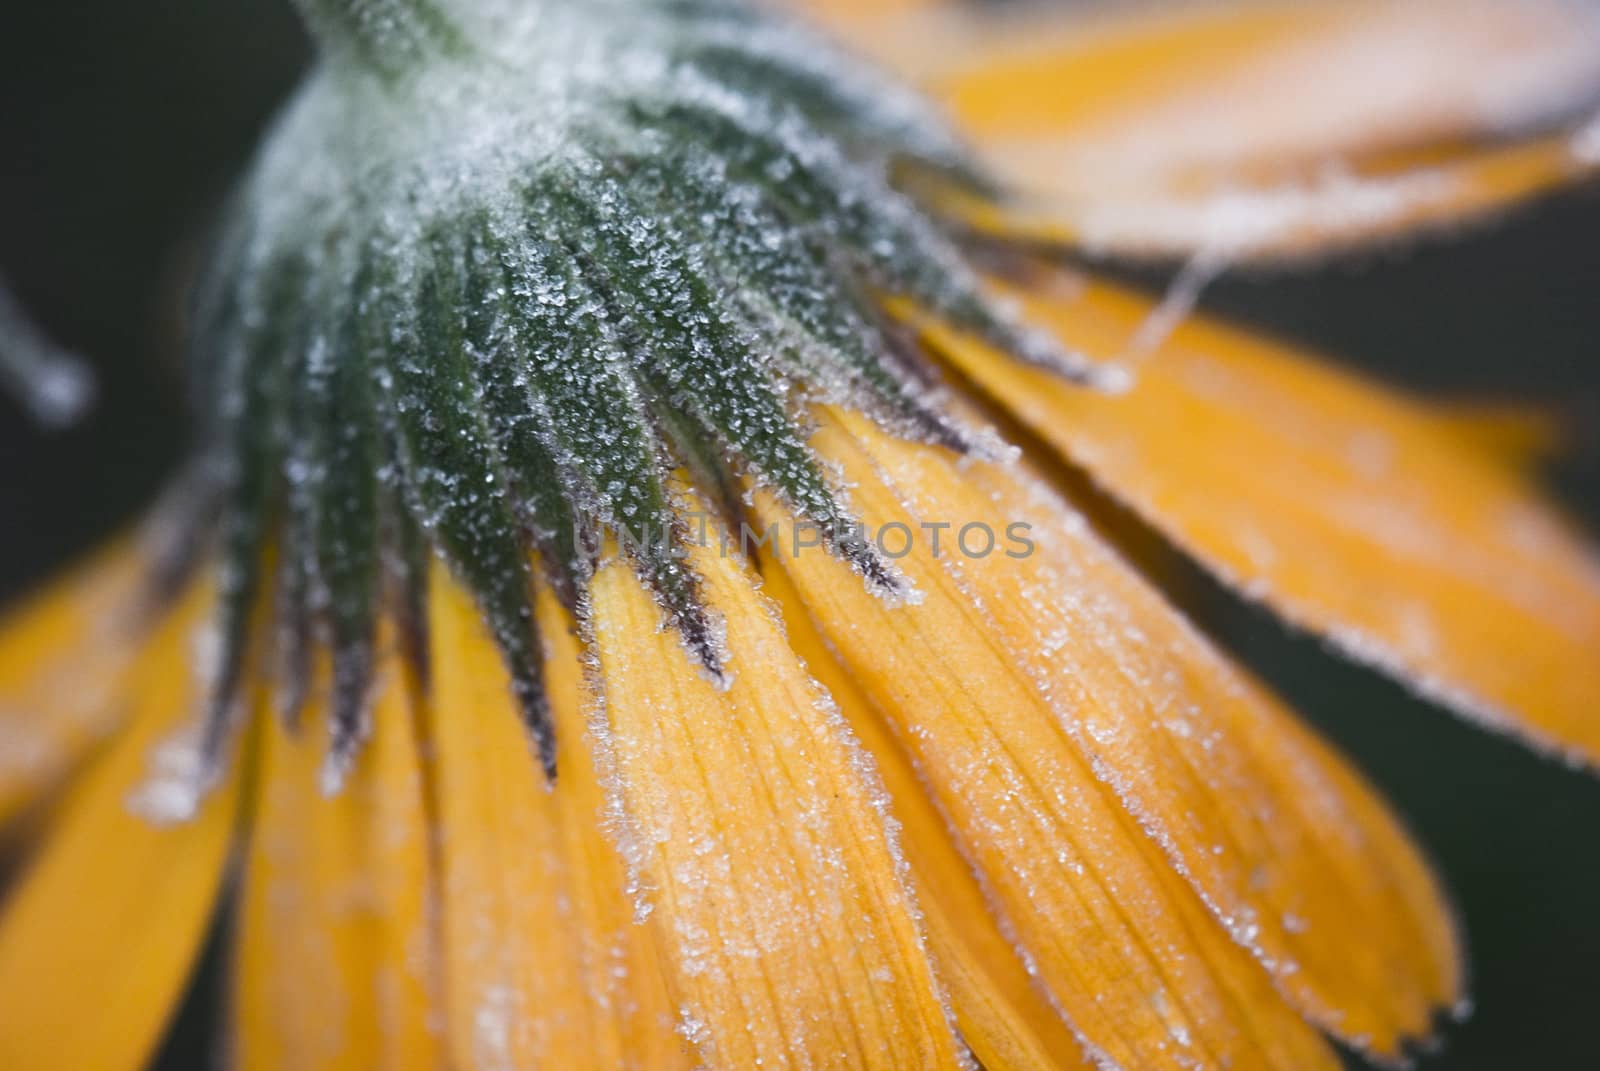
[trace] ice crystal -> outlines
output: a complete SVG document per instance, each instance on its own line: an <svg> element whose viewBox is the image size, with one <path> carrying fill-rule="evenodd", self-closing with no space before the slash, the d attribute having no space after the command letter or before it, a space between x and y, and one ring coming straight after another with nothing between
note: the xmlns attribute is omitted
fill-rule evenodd
<svg viewBox="0 0 1600 1071"><path fill-rule="evenodd" d="M377 616L392 613L421 659L423 571L430 546L474 593L509 665L527 724L550 770L555 752L541 684L531 592L545 582L581 616L587 580L610 545L626 556L691 654L715 680L725 673L719 626L685 557L685 471L697 493L734 515L746 481L775 493L871 585L894 596L900 577L869 544L837 537L853 518L807 441L806 407L838 402L868 413L889 430L966 451L970 435L943 410L931 371L883 306L891 294L1030 361L1071 372L1074 364L987 299L953 229L918 194L943 188L983 189L960 146L912 95L775 15L723 0L570 0L537 4L476 0L302 0L325 54L276 125L237 196L197 304L194 350L222 549L222 628L227 652L211 720L219 728L240 682L254 606L272 599L281 705L290 717L303 700L313 644L332 652L332 785L365 733Z"/></svg>
<svg viewBox="0 0 1600 1071"><path fill-rule="evenodd" d="M81 416L94 400L94 380L86 364L77 356L52 343L26 315L4 279L0 276L0 390L19 398L33 418L43 425L54 427L69 424Z"/></svg>

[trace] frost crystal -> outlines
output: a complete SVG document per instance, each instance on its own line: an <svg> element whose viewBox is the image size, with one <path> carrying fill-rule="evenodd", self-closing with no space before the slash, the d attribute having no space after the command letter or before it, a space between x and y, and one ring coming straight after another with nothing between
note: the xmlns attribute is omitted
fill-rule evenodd
<svg viewBox="0 0 1600 1071"><path fill-rule="evenodd" d="M94 379L81 359L51 343L27 317L4 279L0 277L0 388L21 400L33 417L43 425L58 426L69 424L83 414L94 399Z"/></svg>
<svg viewBox="0 0 1600 1071"><path fill-rule="evenodd" d="M985 190L959 146L913 97L774 15L720 0L570 0L537 4L483 0L414 0L302 0L325 55L276 126L236 200L196 309L195 358L221 543L224 658L212 719L219 725L239 684L253 606L272 599L281 705L291 717L303 698L312 643L332 651L332 785L365 734L376 618L391 613L421 660L423 575L430 547L474 593L509 664L526 720L548 768L554 756L531 605L533 585L545 582L579 615L597 557L615 545L650 589L688 651L714 679L725 673L719 625L681 551L688 534L678 472L731 519L745 480L770 491L826 534L852 528L846 504L807 443L805 408L835 402L866 412L895 433L969 450L969 433L946 413L920 351L883 309L890 294L1032 362L1071 372L1071 360L988 301L951 226L924 203L940 189ZM871 546L835 536L827 541L869 584L893 597L902 581Z"/></svg>

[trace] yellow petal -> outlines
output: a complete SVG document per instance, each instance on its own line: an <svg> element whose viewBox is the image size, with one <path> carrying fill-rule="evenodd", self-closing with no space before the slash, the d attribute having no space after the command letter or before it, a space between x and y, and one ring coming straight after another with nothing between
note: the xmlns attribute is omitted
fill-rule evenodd
<svg viewBox="0 0 1600 1071"><path fill-rule="evenodd" d="M1469 716L1514 732L1577 762L1600 763L1600 565L1570 525L1516 471L1464 446L1450 424L1394 393L1292 351L1203 319L1192 319L1134 368L1133 388L1121 394L1080 390L945 334L937 343L955 364L1139 514L1229 582L1300 626L1320 632L1352 657L1373 664ZM1037 294L1025 302L1025 313L1092 358L1117 359L1151 310L1147 301L1109 286L1089 283L1072 293Z"/></svg>
<svg viewBox="0 0 1600 1071"><path fill-rule="evenodd" d="M1023 20L922 79L1014 187L1027 195L1025 230L1118 253L1162 254L1220 250L1236 256L1303 252L1477 215L1593 173L1596 162L1573 130L1519 144L1501 139L1566 119L1600 91L1600 17L1583 6L1541 0L1513 5L1483 0L1327 0L1300 4L1238 2Z"/></svg>
<svg viewBox="0 0 1600 1071"><path fill-rule="evenodd" d="M611 807L600 781L585 711L589 703L576 624L546 589L540 593L536 609L546 651L545 677L561 759L561 780L552 793L560 806L562 836L569 865L571 895L585 931L600 936L611 962L589 968L606 976L591 980L592 995L611 1011L610 1023L617 1030L615 1067L654 1071L696 1068L693 1047L678 1034L677 1010L668 994L656 935L638 920L628 889L628 873L611 831Z"/></svg>
<svg viewBox="0 0 1600 1071"><path fill-rule="evenodd" d="M137 1071L149 1057L180 997L209 924L235 824L239 776L231 773L187 820L173 821L193 786L184 776L194 753L176 738L203 703L190 661L194 623L208 602L207 592L195 591L147 643L131 686L128 727L70 790L46 833L45 840L0 914L0 1068L71 1068L75 1071Z"/></svg>
<svg viewBox="0 0 1600 1071"><path fill-rule="evenodd" d="M436 895L419 747L417 694L400 659L389 657L379 664L373 713L375 728L338 795L326 796L319 785L327 737L325 684L304 713L302 725L292 735L270 709L260 709L263 754L249 856L238 913L233 970L234 1066L244 1071L341 1071L421 1071L442 1067L441 1014L437 996Z"/></svg>
<svg viewBox="0 0 1600 1071"><path fill-rule="evenodd" d="M854 746L824 693L802 672L773 615L740 565L711 549L692 558L707 580L707 599L724 616L733 678L724 692L691 663L675 633L662 627L661 611L624 561L604 564L593 584L593 614L606 746L642 898L662 942L670 985L705 1061L715 1068L793 1067L950 1069L961 1066L878 803Z"/></svg>
<svg viewBox="0 0 1600 1071"><path fill-rule="evenodd" d="M1518 469L1529 469L1558 457L1570 444L1575 431L1575 417L1557 405L1485 399L1478 398L1435 403L1433 407L1438 417L1464 442Z"/></svg>
<svg viewBox="0 0 1600 1071"><path fill-rule="evenodd" d="M1067 196L1023 195L1017 202L998 207L981 203L956 208L977 229L1005 238L1069 245L1092 251L1139 257L1211 256L1220 260L1289 259L1462 223L1566 187L1600 173L1600 160L1578 150L1573 133L1564 132L1503 145L1463 145L1438 154L1424 166L1405 166L1396 158L1341 162L1305 174L1266 181L1206 181L1183 188L1125 185ZM1037 158L1019 168L1070 169L1071 163ZM1028 179L1014 171L1012 176L1026 191Z"/></svg>
<svg viewBox="0 0 1600 1071"><path fill-rule="evenodd" d="M136 614L149 563L130 538L116 544L9 612L0 624L0 827L62 778L95 745L119 725L126 708L115 701L139 648Z"/></svg>
<svg viewBox="0 0 1600 1071"><path fill-rule="evenodd" d="M1285 164L1439 141L1527 122L1581 103L1600 85L1600 62L1592 51L1600 26L1592 12L1542 0L1509 5L1487 0L1320 0L1306 3L1248 2L1150 6L1090 15L1053 13L1003 26L996 39L947 60L947 72L926 79L965 129L980 137L1075 141L1085 164L1120 167L1124 175Z"/></svg>
<svg viewBox="0 0 1600 1071"><path fill-rule="evenodd" d="M1242 943L1255 950L1299 1008L1345 1038L1388 1056L1398 1056L1403 1039L1428 1033L1433 1010L1460 1000L1460 961L1447 907L1419 857L1373 796L1293 722L1292 716L1185 624L1153 589L1107 550L1075 512L1035 479L993 465L973 464L960 474L928 450L894 442L856 422L856 434L902 494L998 532L1022 519L1032 524L1034 547L1020 562L999 553L959 557L958 568L988 609L995 635L1005 638L1058 706L1074 742Z"/></svg>
<svg viewBox="0 0 1600 1071"><path fill-rule="evenodd" d="M1061 715L1030 673L1040 638L1019 647L951 564L950 532L945 553L935 558L928 539L912 540L912 552L897 562L921 594L920 602L891 607L865 589L859 578L830 556L815 552L781 557L805 603L861 688L890 722L969 860L982 876L993 908L1015 936L1069 1020L1094 1048L1121 1066L1164 1068L1200 1063L1241 1068L1305 1068L1337 1066L1322 1040L1276 993L1266 972L1209 917L1201 901L1080 752ZM874 532L893 522L917 527L946 520L939 500L920 502L918 512L839 425L826 422L813 441L850 479L852 507ZM767 500L762 523L785 523Z"/></svg>
<svg viewBox="0 0 1600 1071"><path fill-rule="evenodd" d="M625 900L622 862L602 837L601 797L586 750L579 707L580 665L569 625L547 597L541 601L541 622L547 646L547 681L561 749L559 782L549 788L522 726L502 659L471 598L437 565L429 593L433 677L428 720L433 746L442 872L446 1013L452 1064L461 1068L559 1066L600 1071L687 1067L683 1045L675 1037L653 952Z"/></svg>
<svg viewBox="0 0 1600 1071"><path fill-rule="evenodd" d="M973 872L961 857L944 824L899 746L820 636L785 570L769 556L763 564L763 590L780 604L791 646L836 702L860 743L872 756L891 799L935 962L946 985L960 1033L986 1071L1087 1071L1092 1067L1081 1043L1033 979L1011 942L1002 934Z"/></svg>

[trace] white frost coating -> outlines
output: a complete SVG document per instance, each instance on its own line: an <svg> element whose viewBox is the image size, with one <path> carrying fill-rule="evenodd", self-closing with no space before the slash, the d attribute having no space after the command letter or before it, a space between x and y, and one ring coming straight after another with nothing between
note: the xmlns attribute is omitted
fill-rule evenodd
<svg viewBox="0 0 1600 1071"><path fill-rule="evenodd" d="M50 341L26 315L4 278L0 276L0 389L20 399L35 419L48 426L60 426L72 423L84 413L93 401L95 388L93 375L82 359Z"/></svg>
<svg viewBox="0 0 1600 1071"><path fill-rule="evenodd" d="M35 783L62 767L64 759L56 742L26 725L23 714L15 710L0 706L0 774L9 779L20 779Z"/></svg>
<svg viewBox="0 0 1600 1071"><path fill-rule="evenodd" d="M196 694L208 694L215 688L223 670L224 638L214 622L207 622L193 630L190 639L190 669L193 676Z"/></svg>
<svg viewBox="0 0 1600 1071"><path fill-rule="evenodd" d="M1216 561L1179 531L1163 528L1165 534L1181 552L1205 565L1225 586L1250 602L1262 605L1297 629L1309 635L1322 637L1330 649L1358 664L1379 671L1418 697L1449 710L1486 730L1520 739L1539 752L1579 770L1594 768L1592 758L1566 742L1545 734L1536 726L1469 689L1424 671L1414 659L1414 652L1398 649L1390 639L1348 626L1329 626L1323 620L1323 607L1277 588L1267 575L1242 576ZM1146 523L1159 527L1161 520L1136 500L1127 502ZM1417 620L1429 613L1425 607L1400 608ZM1272 546L1257 534L1264 548Z"/></svg>
<svg viewBox="0 0 1600 1071"><path fill-rule="evenodd" d="M484 986L474 1010L472 1025L475 1057L479 1071L517 1071L512 1045L522 1001L516 990L509 986Z"/></svg>
<svg viewBox="0 0 1600 1071"><path fill-rule="evenodd" d="M1256 695L1232 674L1226 659L1130 570L1113 586L1101 574L1115 558L1064 501L1020 471L1010 478L1026 489L1038 521L1040 553L1017 567L1027 571L1022 600L1040 631L1023 660L1035 687L1085 756L1096 779L1108 785L1235 941L1253 953L1284 991L1316 1004L1317 988L1291 954L1297 942L1314 940L1312 920L1303 914L1300 887L1271 877L1263 862L1312 851L1321 837L1346 842L1339 850L1351 859L1370 858L1343 795L1313 754L1301 751L1277 730ZM982 562L946 561L942 564L995 636L1004 634L986 601ZM1180 802L1198 793L1214 796L1249 818L1245 827L1202 822ZM1290 762L1295 790L1287 796L1273 786L1249 742L1265 734L1278 742L1272 762ZM1392 909L1362 897L1347 902L1350 911ZM1339 1030L1339 1017L1332 1010L1315 1016L1325 1028ZM996 490L996 503L1010 514L1018 510L1014 498ZM1080 874L1083 861L1065 853L1056 863ZM1163 619L1169 627L1149 636L1139 622ZM922 507L902 486L896 490L913 514ZM1197 848L1195 838L1209 834L1229 838ZM1211 705L1226 704L1234 720L1224 722ZM884 481L894 488L896 467L889 463ZM1104 657L1084 660L1079 653L1098 648ZM1198 679L1210 679L1219 687L1196 688ZM1159 743L1164 735L1180 743L1170 749ZM1173 792L1181 798L1176 810L1170 805Z"/></svg>
<svg viewBox="0 0 1600 1071"><path fill-rule="evenodd" d="M1583 164L1600 164L1600 114L1598 114L1574 136L1571 147L1573 155Z"/></svg>
<svg viewBox="0 0 1600 1071"><path fill-rule="evenodd" d="M697 1044L742 1049L741 1028L770 1037L776 1013L793 1067L812 1066L797 1058L815 1050L812 1032L834 1032L850 1014L838 985L848 976L908 991L896 962L905 952L886 941L879 925L848 926L857 911L899 910L898 904L865 906L856 856L888 851L906 910L915 916L906 863L899 849L886 795L871 759L861 750L827 692L811 680L812 704L796 711L757 710L748 685L737 687L705 714L665 709L649 719L629 718L629 737L616 737L603 704L590 709L590 725L611 822L630 874L630 895L662 936L675 971L686 981L724 994L716 1006L700 1007L692 998L678 1008L679 1034ZM763 619L734 630L728 641L736 655L763 663L793 658L774 606L757 593ZM655 651L634 665L629 643L606 637L620 623L595 621L607 679L619 690L660 671L652 660L681 654ZM739 751L707 760L702 780L686 769L684 779L642 780L657 748L711 747ZM797 971L775 1002L734 981L751 978L755 964L771 961ZM833 954L843 926L855 942L847 960ZM769 806L769 798L781 808L763 822L745 811ZM859 840L861 813L869 813L878 832ZM746 584L742 570L721 573L726 584ZM947 1026L954 1015L941 992L937 997ZM758 858L773 868L765 874L751 871ZM916 954L926 957L919 933Z"/></svg>
<svg viewBox="0 0 1600 1071"><path fill-rule="evenodd" d="M972 859L967 845L958 838L953 838L954 847L978 885L993 921L1029 976L1038 980L1039 972L1033 953L1021 940L1001 900L994 892L990 878ZM1081 1046L1086 1057L1099 1071L1123 1071L1118 1064L1089 1040L1067 1014L1056 995L1041 983L1039 991ZM928 785L925 774L900 724L889 718L888 725L893 735L906 745L905 754L919 785L925 789L926 798L946 829L952 830L956 827L944 803ZM821 633L823 645L837 659L841 657L832 636ZM898 823L891 809L885 813L898 848ZM992 436L1002 446L1005 442L993 428L984 428L983 433ZM1063 863L1082 875L1082 863Z"/></svg>
<svg viewBox="0 0 1600 1071"><path fill-rule="evenodd" d="M514 187L540 163L560 158L581 166L585 142L569 136L574 124L604 118L596 102L611 99L608 91L639 92L664 76L662 48L651 42L630 49L607 30L605 4L467 4L498 25L495 35L481 39L506 58L503 64L426 65L400 86L379 83L324 65L304 85L270 139L250 187L257 232L271 240L303 230L308 208L333 213L357 208L364 198L381 205L390 186L405 197L388 203L411 209L404 217L396 210L388 220L398 235L456 208L515 208Z"/></svg>
<svg viewBox="0 0 1600 1071"><path fill-rule="evenodd" d="M1315 607L1304 606L1300 601L1277 594L1272 596L1271 609L1307 633L1324 635L1329 648L1354 662L1381 672L1415 696L1446 709L1485 730L1521 740L1528 747L1575 770L1594 770L1595 762L1586 752L1545 732L1536 725L1467 688L1422 670L1409 650L1398 650L1391 640L1349 627L1328 627L1319 623Z"/></svg>
<svg viewBox="0 0 1600 1071"><path fill-rule="evenodd" d="M1501 548L1512 547L1535 566L1543 559L1559 561L1600 597L1600 561L1591 552L1575 551L1571 531L1533 498L1525 495L1465 506L1452 498L1463 477L1453 441L1444 438L1403 451L1383 427L1353 426L1346 420L1311 418L1303 405L1289 403L1274 386L1195 349L1166 355L1170 372L1197 398L1221 410L1247 413L1258 428L1306 453L1345 462L1338 479L1319 478L1313 494L1320 514L1329 523L1351 531L1398 557L1430 569L1444 568L1461 577L1474 579L1537 616L1544 616L1571 630L1582 629L1585 599L1553 600L1538 568L1508 569ZM1271 589L1278 564L1293 561L1296 548L1279 548L1242 519L1231 519L1237 541L1248 542L1261 573L1253 582L1263 596ZM1167 528L1148 507L1145 496L1128 496L1114 485L1107 491L1123 498L1158 528ZM1487 538L1462 540L1450 526L1463 523ZM1136 449L1136 436L1125 435L1115 449ZM1145 465L1144 476L1159 481L1160 465ZM1082 458L1093 470L1100 458L1081 450ZM1407 414L1399 414L1408 426L1415 426ZM1181 532L1168 534L1181 543ZM1414 611L1396 609L1403 617Z"/></svg>
<svg viewBox="0 0 1600 1071"><path fill-rule="evenodd" d="M828 689L811 674L804 660L795 654L795 661L806 678L819 712L847 757L851 769L883 827L884 842L892 859L897 881L910 915L918 921L916 948L932 962L926 933L921 924L924 915L916 898L911 866L901 843L901 825L894 813L892 797L883 782L875 760L855 735ZM936 996L952 1035L958 1035L954 1008L940 978L935 973L933 980ZM780 638L787 640L787 631L780 608L764 595L757 595ZM957 1054L965 1071L980 1071L975 1059L965 1046L958 1046ZM885 968L873 978L884 985L893 979ZM921 604L920 592L915 604Z"/></svg>
<svg viewBox="0 0 1600 1071"><path fill-rule="evenodd" d="M154 508L137 535L138 548L127 562L114 565L109 576L104 565L90 570L70 593L74 616L84 624L75 639L33 664L28 675L13 689L0 694L0 773L30 786L43 786L66 771L84 741L101 740L116 730L122 709L114 699L141 649L147 563L160 560L174 525L175 504L170 498Z"/></svg>
<svg viewBox="0 0 1600 1071"><path fill-rule="evenodd" d="M513 513L545 543L577 527L580 547L540 548L558 571L586 573L589 537L599 528L629 529L634 566L718 687L727 688L715 615L701 621L692 572L654 544L676 538L657 478L688 461L697 478L747 477L815 524L846 520L806 446L803 410L821 401L852 406L906 436L960 445L961 436L873 306L877 292L894 291L1032 361L1073 363L1048 339L994 314L963 251L941 223L889 180L901 161L964 174L967 161L929 112L795 27L736 3L463 3L456 9L477 52L458 62L443 53L389 81L330 52L280 120L240 197L197 348L218 365L216 410L236 419L222 433L237 461L280 470L290 490L285 529L315 520L338 447L293 434L291 413L331 404L371 405L395 433L397 460L380 474L428 539L446 545L457 567L479 552L507 560ZM337 596L322 583L339 561L337 531L303 553L308 607L316 613ZM892 566L867 548L831 543L880 593L902 599ZM288 303L311 310L294 330L308 336L286 364L275 336ZM353 334L386 342L347 359L339 349ZM371 373L371 393L337 375L349 363ZM473 583L511 588L503 567ZM234 434L266 421L276 436Z"/></svg>
<svg viewBox="0 0 1600 1071"><path fill-rule="evenodd" d="M170 826L193 820L210 785L211 774L199 746L198 733L194 727L186 727L157 744L149 755L146 777L127 795L125 804L130 812L157 826Z"/></svg>
<svg viewBox="0 0 1600 1071"><path fill-rule="evenodd" d="M1592 758L1475 691L1427 672L1418 652L1363 629L1327 624L1326 607L1276 584L1277 563L1293 559L1294 548L1280 548L1260 530L1237 519L1231 536L1248 547L1255 572L1244 576L1209 553L1153 507L1160 493L1128 495L1125 488L1104 478L1102 465L1109 453L1133 448L1134 443L1094 444L1084 442L1073 450L1100 489L1124 504L1189 557L1200 562L1227 587L1309 635L1320 636L1337 653L1388 676L1419 697L1457 713L1485 729L1522 739L1539 751L1580 770L1594 767ZM1410 474L1405 480L1386 479L1381 495L1367 493L1358 481L1354 490L1329 487L1319 500L1329 521L1347 525L1395 554L1478 581L1543 617L1569 628L1581 627L1580 609L1593 601L1581 597L1553 601L1541 590L1532 570L1508 569L1502 556L1467 545L1423 522L1430 516L1454 516L1456 507L1445 500L1453 481ZM1270 391L1257 394L1249 379L1235 376L1220 364L1198 353L1182 355L1186 365L1176 372L1197 396L1248 410L1254 419L1291 442L1304 442L1325 455L1345 455L1358 473L1369 452L1358 445L1352 457L1348 439L1325 443L1313 438L1328 429L1304 422L1301 409L1283 405ZM1511 545L1532 560L1557 559L1600 598L1600 557L1573 544L1570 534L1546 512L1521 510L1498 519ZM1418 629L1431 611L1426 605L1406 605L1391 591L1387 606L1410 625L1412 636L1437 637L1438 628ZM1144 466L1145 473L1159 473L1159 466Z"/></svg>
<svg viewBox="0 0 1600 1071"><path fill-rule="evenodd" d="M1229 258L1220 250L1202 249L1190 257L1168 286L1162 300L1147 316L1118 360L1102 368L1100 382L1108 393L1123 394L1134 388L1137 368L1165 343L1197 306L1206 288L1229 268Z"/></svg>
<svg viewBox="0 0 1600 1071"><path fill-rule="evenodd" d="M1237 187L1191 198L1158 193L1084 201L1066 212L1068 220L1078 228L1086 247L1107 250L1145 249L1156 251L1184 248L1208 250L1208 256L1226 261L1290 245L1298 238L1356 236L1373 233L1428 205L1448 202L1459 190L1458 182L1444 172L1423 170L1390 178L1363 178L1332 165L1306 183L1264 188Z"/></svg>
<svg viewBox="0 0 1600 1071"><path fill-rule="evenodd" d="M1386 3L1334 4L1315 14L1330 23L1327 29L1302 34L1288 47L1266 47L1252 60L1237 59L1224 70L1208 70L1204 83L1183 83L1159 102L1139 101L1134 115L1113 106L1028 168L1030 174L1085 177L1085 187L1104 191L1165 184L1174 175L1219 173L1254 162L1301 161L1484 128L1498 134L1539 127L1600 94L1600 6L1586 0L1392 0ZM1207 5L1195 5L1197 20L1208 18ZM1340 25L1341 9L1349 12L1348 25Z"/></svg>
<svg viewBox="0 0 1600 1071"><path fill-rule="evenodd" d="M592 614L587 606L578 615L585 685L584 694L584 720L597 780L604 800L600 818L602 831L613 843L623 864L627 895L634 908L634 925L646 925L654 910L653 896L655 889L645 872L645 863L653 847L644 841L642 834L630 817L626 804L626 788L607 711L606 691L598 657Z"/></svg>
<svg viewBox="0 0 1600 1071"><path fill-rule="evenodd" d="M1043 891L1059 883L1062 869L1083 877L1093 868L1096 882L1110 898L1127 903L1140 902L1149 891L1130 887L1096 865L1090 853L1079 850L1069 835L1054 858L1040 856L1021 829L1027 827L1062 832L1063 814L1080 814L1086 788L1055 762L1049 772L1024 771L1013 761L999 758L1006 745L997 739L982 747L942 743L927 726L913 723L904 729L913 735L928 737L942 753L941 761L956 768L946 773L954 792L980 792L983 804L969 819L966 834L981 838L1004 853L1026 893L1027 910L1040 912L1034 923L1047 931L1071 928L1057 913L1061 904ZM984 595L972 581L958 555L941 556L940 565L953 577L983 633L997 636L1003 634ZM899 498L905 515L913 525L951 504L923 502L896 475L893 464L874 458L874 473ZM990 888L996 876L974 870L1002 929L1032 973L1036 973L1033 956L1017 940L1014 925ZM1115 1067L1115 1061L1083 1035L1069 1016L1062 1015L1093 1062L1102 1067ZM1144 995L1168 1019L1173 999L1164 987ZM1078 539L1087 536L1086 524L1063 519L1061 524L1040 531L1047 535L1076 528ZM1040 650L1058 649L1065 637L1040 635ZM1184 1028L1174 1021L1170 1040L1181 1047ZM1041 681L1039 695L1054 706L1053 688ZM1127 954L1135 959L1145 954L1130 944ZM935 806L944 814L944 804L934 795ZM907 748L914 755L918 749L913 741Z"/></svg>
<svg viewBox="0 0 1600 1071"><path fill-rule="evenodd" d="M202 741L205 729L201 717L190 717L153 747L148 757L146 776L129 793L125 802L129 811L159 826L181 823L194 818L208 793L214 788L220 772L203 754ZM214 624L208 623L194 629L190 639L191 695L210 695L221 670L223 640Z"/></svg>

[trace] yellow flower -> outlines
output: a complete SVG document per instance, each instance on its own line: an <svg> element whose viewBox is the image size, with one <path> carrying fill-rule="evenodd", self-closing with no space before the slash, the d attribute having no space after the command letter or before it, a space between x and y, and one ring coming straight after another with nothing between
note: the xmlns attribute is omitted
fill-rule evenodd
<svg viewBox="0 0 1600 1071"><path fill-rule="evenodd" d="M907 95L779 18L710 0L519 5L490 0L302 0L326 56L268 140L226 229L196 314L202 437L191 472L147 527L38 594L0 625L0 820L33 847L0 911L0 1067L115 1071L150 1058L221 900L231 901L227 1052L240 1069L761 1068L1021 1068L1338 1068L1331 1038L1393 1063L1465 997L1463 952L1444 896L1416 847L1360 776L1171 605L1103 493L1248 597L1451 708L1585 767L1600 763L1600 565L1518 463L1426 405L1186 311L1209 271L1453 224L1587 177L1600 155L1580 106L1600 88L1594 13L1557 3L1247 5L996 21L910 2L818 4L816 13L924 88L979 150L978 163ZM1158 305L1064 265L1106 255L1184 260L1174 297Z"/></svg>

